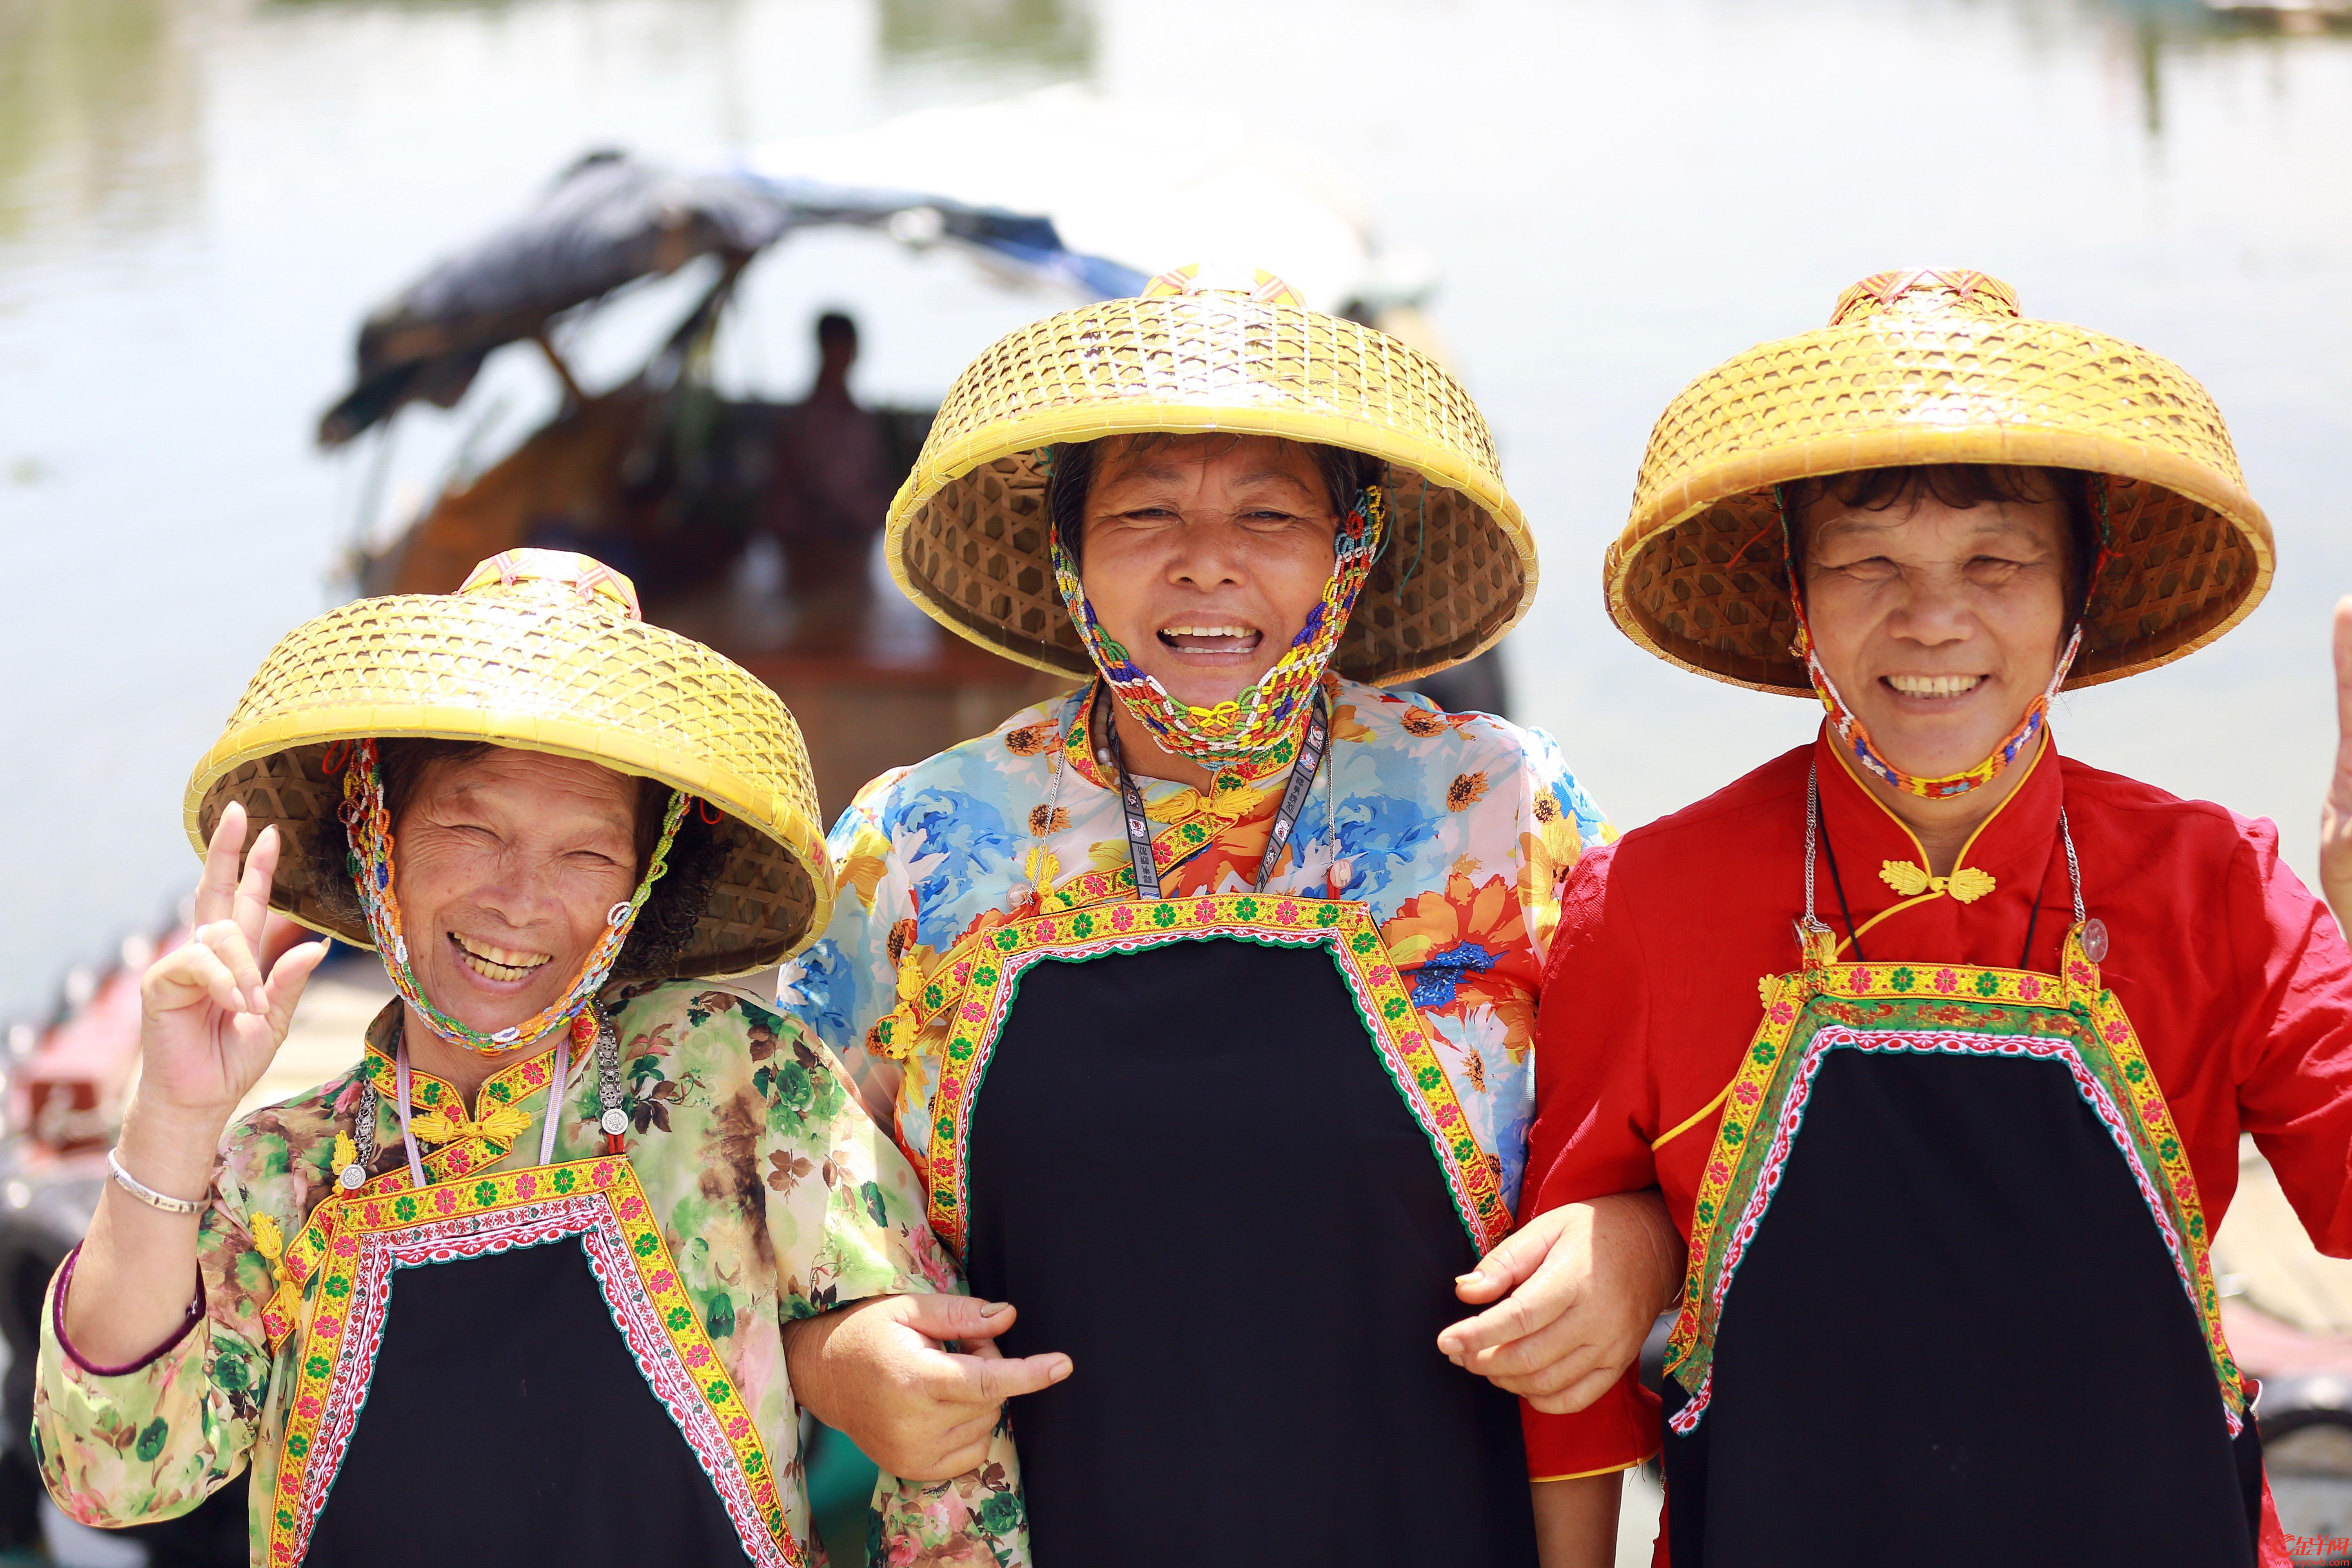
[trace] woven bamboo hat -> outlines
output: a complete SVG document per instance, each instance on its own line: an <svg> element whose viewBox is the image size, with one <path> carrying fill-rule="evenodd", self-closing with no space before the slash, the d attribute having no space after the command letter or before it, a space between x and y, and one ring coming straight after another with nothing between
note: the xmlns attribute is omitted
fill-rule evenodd
<svg viewBox="0 0 2352 1568"><path fill-rule="evenodd" d="M676 973L699 976L749 972L777 963L824 930L833 899L811 773L797 726L775 693L734 663L696 641L643 622L629 581L584 555L520 549L482 563L456 595L409 595L360 599L296 627L270 653L185 790L184 828L200 854L227 802L242 802L255 828L275 824L288 841L272 889L272 907L310 927L362 947L373 945L353 899L317 886L317 837L341 808L342 781L325 765L339 743L364 738L418 737L489 743L586 760L685 791L725 814L716 831L728 848L699 924L674 963Z"/></svg>
<svg viewBox="0 0 2352 1568"><path fill-rule="evenodd" d="M1654 426L1636 484L1631 519L1603 563L1609 614L1633 641L1673 663L1738 685L1810 698L1806 669L1790 647L1795 629L1771 487L1795 479L1874 468L1951 462L2079 468L2105 479L2110 554L2085 614L2084 640L2066 688L2084 688L2170 662L2219 637L2251 611L2268 588L2275 562L2272 527L2246 490L2224 421L2204 387L2176 365L2139 347L2074 325L2023 318L2011 287L1982 273L1948 268L1876 274L1843 291L1827 328L1752 348L1690 383Z"/></svg>
<svg viewBox="0 0 2352 1568"><path fill-rule="evenodd" d="M1055 585L1039 448L1126 433L1234 431L1338 446L1383 459L1391 502L1389 542L1359 598L1332 662L1340 674L1376 684L1411 679L1458 663L1489 647L1525 615L1537 585L1536 549L1523 515L1504 489L1486 422L1458 381L1432 357L1366 325L1311 311L1270 274L1193 267L1161 276L1140 297L1107 300L1054 316L1001 338L957 378L889 514L886 553L895 580L934 619L972 642L1044 670L1085 677L1094 670Z"/></svg>

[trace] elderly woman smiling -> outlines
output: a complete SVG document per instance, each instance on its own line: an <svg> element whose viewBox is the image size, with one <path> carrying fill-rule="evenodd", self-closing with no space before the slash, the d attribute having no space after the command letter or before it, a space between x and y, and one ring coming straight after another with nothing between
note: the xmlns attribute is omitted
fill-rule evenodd
<svg viewBox="0 0 2352 1568"><path fill-rule="evenodd" d="M803 944L828 904L798 733L772 693L699 644L642 625L626 582L583 557L523 551L486 563L458 595L361 601L299 627L272 655L188 790L191 834L209 828L194 938L145 976L142 1077L89 1235L53 1284L39 1365L36 1435L47 1484L68 1514L100 1525L180 1512L249 1464L253 1563L799 1563L807 1560L796 1404L783 1374L781 1324L864 1296L932 1291L954 1283L921 1218L920 1189L824 1056L770 1008L772 990L696 978L768 967ZM270 906L380 952L399 994L368 1030L359 1065L315 1091L226 1124L276 1049L322 943L258 964L260 922ZM982 1436L991 1471L925 1488L884 1482L881 1527L900 1562L1026 1558L1010 1447Z"/></svg>
<svg viewBox="0 0 2352 1568"><path fill-rule="evenodd" d="M959 378L890 523L893 570L924 609L965 637L1084 683L980 738L870 784L833 834L841 891L828 935L786 974L786 1005L848 1058L925 1178L931 1226L961 1256L974 1293L1018 1307L1004 1352L1073 1368L1016 1414L1034 1549L1043 1564L1524 1563L1535 1551L1516 1403L1480 1372L1541 1393L1613 1382L1653 1310L1637 1304L1605 1321L1569 1308L1594 1227L1611 1232L1619 1205L1561 1211L1514 1239L1511 1216L1533 1090L1527 1047L1560 878L1606 825L1545 735L1377 690L1475 656L1524 612L1534 574L1527 527L1499 483L1483 420L1443 368L1378 332L1304 310L1276 279L1194 269L1013 334ZM881 1452L914 1430L886 1309L870 1305L795 1326L787 1351L811 1407ZM1602 1247L1637 1282L1600 1293L1619 1302L1670 1293L1675 1257ZM1517 1285L1513 1300L1468 1325L1454 1321Z"/></svg>
<svg viewBox="0 0 2352 1568"><path fill-rule="evenodd" d="M1829 327L1752 349L1692 383L1659 419L1629 524L1605 566L1612 614L1642 646L1698 673L1822 703L1817 738L1585 859L1570 884L1537 1037L1542 1099L1529 1153L1530 1209L1657 1183L1689 1245L1685 1304L1666 1352L1664 1409L1631 1378L1580 1414L1536 1413L1528 1428L1551 1564L1612 1563L1618 1471L1663 1447L1671 1563L2158 1564L2184 1568L2287 1562L2245 1378L2226 1341L2208 1241L2225 1218L2250 1133L2323 1251L2352 1254L2352 955L2329 911L2280 860L2277 828L2063 755L2050 721L2058 691L2167 665L2235 626L2268 586L2273 545L2210 397L2178 365L2084 327L2023 317L2009 286L1973 270L1883 273L1845 290ZM2352 746L2340 758L2321 870L2334 890L2352 873ZM2339 608L2339 704L2352 717L2352 626ZM2062 1419L2051 1393L2097 1387Z"/></svg>

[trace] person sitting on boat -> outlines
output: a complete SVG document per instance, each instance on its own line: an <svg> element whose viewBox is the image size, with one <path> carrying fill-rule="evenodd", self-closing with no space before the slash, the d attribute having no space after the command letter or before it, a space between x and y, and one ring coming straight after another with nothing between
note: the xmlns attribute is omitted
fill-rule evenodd
<svg viewBox="0 0 2352 1568"><path fill-rule="evenodd" d="M824 922L832 897L798 731L772 692L701 644L642 623L629 582L586 557L524 550L483 563L457 594L362 599L299 626L269 656L186 791L186 823L205 858L192 939L144 974L141 1076L88 1237L57 1273L43 1316L34 1436L51 1496L82 1523L120 1526L184 1511L249 1465L253 1563L801 1564L811 1561L796 1404L782 1366L781 1324L864 1297L953 1289L912 1174L826 1054L772 1010L773 989L707 977L769 969ZM264 975L255 958L269 908L381 954L397 994L368 1028L356 1066L314 1091L226 1124L269 1062L325 942L292 948ZM913 1562L1026 1560L1014 1458L1002 1435L959 1480L880 1488L881 1523Z"/></svg>
<svg viewBox="0 0 2352 1568"><path fill-rule="evenodd" d="M958 378L892 515L886 552L899 583L933 618L984 647L1084 683L979 738L873 782L833 832L841 890L827 936L785 973L785 1005L847 1058L925 1180L929 1221L981 1295L1019 1306L1005 1353L1072 1355L1076 1370L1017 1412L1034 1547L1044 1564L1520 1564L1535 1550L1516 1401L1474 1372L1561 1378L1598 1355L1605 1389L1649 1325L1648 1302L1598 1324L1552 1289L1545 1260L1624 1230L1645 1199L1553 1215L1509 1242L1532 1093L1528 1035L1560 877L1609 827L1548 736L1369 685L1409 681L1487 647L1523 614L1534 584L1534 548L1474 404L1444 368L1381 332L1310 311L1266 273L1191 268L1006 336ZM857 1307L794 1326L786 1349L813 1410L884 1455L895 1381ZM1674 1287L1671 1252L1640 1290L1596 1290L1614 1302ZM1516 1285L1520 1293L1471 1326L1454 1321Z"/></svg>
<svg viewBox="0 0 2352 1568"><path fill-rule="evenodd" d="M1702 801L1584 857L1571 879L1536 1032L1538 1092L1526 1210L1660 1184L1688 1248L1683 1304L1666 1351L1664 1408L1631 1377L1581 1414L1528 1415L1538 1489L1554 1564L1611 1563L1618 1470L1664 1448L1664 1564L2127 1564L2147 1568L2286 1563L2244 1377L2225 1342L2208 1247L2236 1187L2241 1134L2251 1131L2322 1251L2352 1255L2352 957L2335 919L2281 861L2275 827L2062 756L2050 729L2054 695L2169 664L2237 625L2271 581L2273 543L2211 398L2177 365L2096 331L2021 317L2014 292L1981 272L1914 271L1872 277L1844 292L1828 328L1749 350L1689 384L1658 421L1605 582L1612 618L1640 646L1697 674L1823 703L1819 735ZM2339 821L2325 862L2341 887L2352 850Z"/></svg>

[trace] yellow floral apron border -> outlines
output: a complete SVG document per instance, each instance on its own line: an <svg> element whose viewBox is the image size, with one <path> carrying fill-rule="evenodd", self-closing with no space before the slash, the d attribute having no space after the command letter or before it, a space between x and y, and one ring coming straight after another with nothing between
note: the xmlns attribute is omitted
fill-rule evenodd
<svg viewBox="0 0 2352 1568"><path fill-rule="evenodd" d="M304 1227L290 1242L279 1243L259 1215L254 1226L257 1246L278 1285L261 1317L268 1347L273 1352L297 1323L305 1285L325 1256L326 1237L321 1225L330 1201L343 1194L337 1188L313 1210ZM492 1165L509 1152L514 1138L486 1136L478 1129L422 1156L428 1181L437 1183ZM543 1054L507 1067L483 1084L480 1099L502 1110L549 1086L549 1058ZM444 1080L422 1072L414 1075L413 1103L433 1112L453 1112L461 1121L467 1116L462 1095ZM370 1045L361 1065L386 1106L395 1104L396 1071L394 1062ZM379 1192L408 1187L411 1181L404 1165L371 1182L363 1191Z"/></svg>
<svg viewBox="0 0 2352 1568"><path fill-rule="evenodd" d="M2069 1037L2090 1031L2114 1061L2117 1081L2105 1085L2136 1121L2127 1133L2161 1170L2161 1192L2146 1194L2173 1211L2169 1225L2186 1246L2195 1300L2232 1434L2240 1428L2245 1407L2242 1375L2223 1337L2209 1248L2210 1236L2193 1172L2164 1095L2125 1011L2084 951L2080 922L2066 934L2060 976L2024 971L1927 963L1832 963L1826 950L1808 954L1809 969L1760 979L1763 1017L1722 1102L1722 1113L1695 1200L1683 1306L1666 1348L1664 1368L1672 1375L1699 1350L1709 1290L1718 1288L1712 1265L1717 1229L1727 1222L1726 1197L1736 1182L1743 1154L1755 1137L1774 1131L1765 1124L1773 1080L1781 1072L1801 1018L1814 1001L1948 1003L2047 1012L2067 1019L2054 1032ZM1694 1426L1705 1394L1696 1389L1684 1414Z"/></svg>
<svg viewBox="0 0 2352 1568"><path fill-rule="evenodd" d="M1143 950L1178 941L1225 938L1290 946L1328 947L1390 1075L1432 1142L1462 1223L1483 1256L1508 1235L1513 1226L1496 1167L1480 1146L1402 978L1396 970L1367 908L1356 902L1258 894L1237 894L1115 904L1104 909L1040 915L977 932L948 955L922 993L885 1023L880 1037L899 1056L935 1056L940 1076L929 1107L928 1205L932 1229L961 1258L967 1195L964 1163L972 1093L982 1079L1023 971L1044 956L1081 957Z"/></svg>
<svg viewBox="0 0 2352 1568"><path fill-rule="evenodd" d="M298 1562L320 1498L306 1498L308 1476L331 1411L329 1395L354 1356L373 1361L375 1329L352 1322L362 1268L390 1272L389 1258L367 1245L434 1227L486 1230L501 1224L541 1227L541 1241L610 1226L647 1308L631 1344L644 1364L670 1356L724 1450L695 1439L693 1414L662 1396L730 1506L746 1547L761 1568L803 1568L805 1554L788 1526L773 1467L755 1425L711 1343L626 1158L607 1156L414 1189L404 1167L356 1192L322 1200L302 1237L318 1301L297 1362L270 1525L269 1561L274 1568L290 1568ZM604 1277L600 1282L624 1335L631 1330L615 1290L628 1283ZM732 1498L719 1468L731 1468L743 1491ZM585 1221L577 1213L583 1200L597 1206ZM755 1518L741 1518L738 1505L747 1500Z"/></svg>

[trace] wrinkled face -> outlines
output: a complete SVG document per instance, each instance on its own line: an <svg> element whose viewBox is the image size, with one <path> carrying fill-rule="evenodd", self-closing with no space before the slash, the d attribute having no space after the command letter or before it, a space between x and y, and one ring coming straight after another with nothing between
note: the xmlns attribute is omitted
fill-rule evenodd
<svg viewBox="0 0 2352 1568"><path fill-rule="evenodd" d="M413 971L426 998L461 1023L486 1033L520 1024L559 1000L604 932L611 907L631 896L636 881L635 781L590 763L499 748L474 759L436 763L426 767L394 827L396 888Z"/></svg>
<svg viewBox="0 0 2352 1568"><path fill-rule="evenodd" d="M1850 508L1829 497L1811 505L1800 521L1807 538L1804 564L1807 613L1821 659L1832 680L1894 766L1923 777L1940 777L1972 768L1992 753L2050 682L2065 633L2066 517L2058 499L1956 508L1926 494L1880 511Z"/></svg>
<svg viewBox="0 0 2352 1568"><path fill-rule="evenodd" d="M1204 708L1233 699L1269 670L1300 631L1332 573L1339 521L1314 458L1303 445L1275 437L1204 435L1139 446L1131 440L1106 441L1086 500L1081 577L1103 626L1174 699Z"/></svg>

